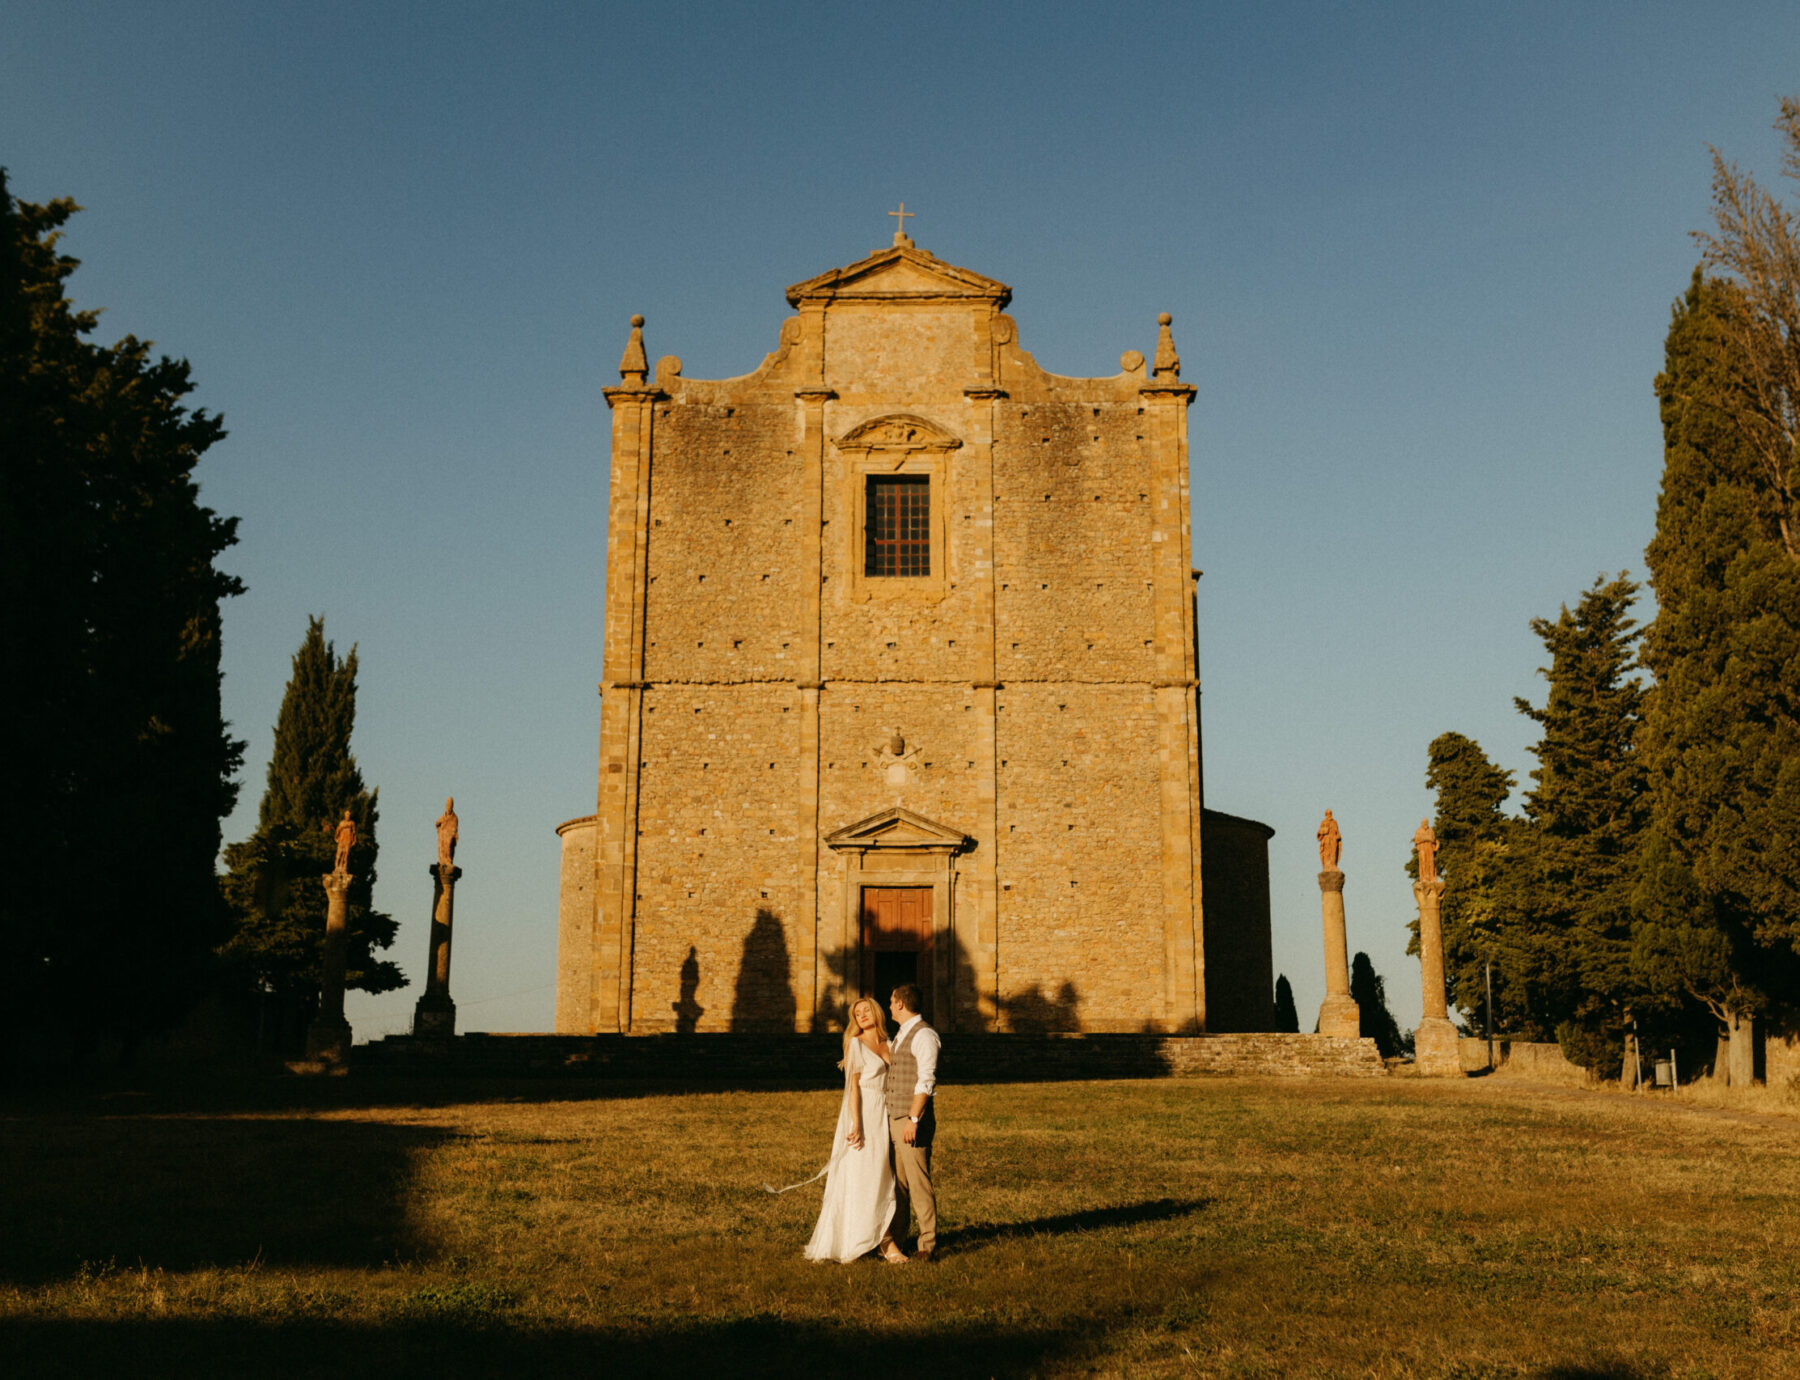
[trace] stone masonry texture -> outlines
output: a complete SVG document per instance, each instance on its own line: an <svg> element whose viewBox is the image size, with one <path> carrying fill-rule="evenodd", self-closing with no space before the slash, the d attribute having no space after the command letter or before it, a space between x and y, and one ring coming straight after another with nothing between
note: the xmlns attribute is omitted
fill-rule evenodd
<svg viewBox="0 0 1800 1380"><path fill-rule="evenodd" d="M931 934L919 940L917 973L936 1024L959 1031L1192 1033L1267 1029L1271 1005L1266 826L1202 809L1186 415L1195 390L1181 383L1165 323L1159 368L1131 350L1110 378L1051 376L1019 346L1004 284L943 262L899 236L894 247L791 288L775 350L749 375L690 381L672 356L649 368L636 323L609 401L612 423L600 756L595 814L563 824L556 1024L568 1035L837 1029L875 961L862 906L866 887L929 889ZM864 564L871 482L899 475L928 492L928 573L872 576Z"/></svg>

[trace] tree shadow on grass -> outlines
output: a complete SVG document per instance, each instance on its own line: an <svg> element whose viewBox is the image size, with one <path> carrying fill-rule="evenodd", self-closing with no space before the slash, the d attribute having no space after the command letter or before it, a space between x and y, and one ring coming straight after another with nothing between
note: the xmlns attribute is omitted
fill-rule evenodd
<svg viewBox="0 0 1800 1380"><path fill-rule="evenodd" d="M958 1249L981 1242L1039 1235L1056 1235L1170 1220L1199 1213L1210 1205L1211 1199L1164 1199L1098 1208L1010 1223L977 1223L941 1232L939 1240L943 1250Z"/></svg>
<svg viewBox="0 0 1800 1380"><path fill-rule="evenodd" d="M16 1119L0 1124L0 1280L27 1286L90 1269L157 1267L173 1270L246 1264L366 1266L433 1255L435 1246L408 1217L407 1192L415 1156L456 1133L440 1128L348 1121L86 1116Z"/></svg>
<svg viewBox="0 0 1800 1380"><path fill-rule="evenodd" d="M554 1377L717 1374L743 1377L905 1372L933 1378L1033 1375L1088 1346L1102 1334L1095 1328L962 1327L907 1331L784 1321L768 1315L657 1328L543 1328L451 1320L409 1321L387 1325L305 1320L260 1323L242 1319L0 1320L0 1343L11 1376L72 1375L192 1376L197 1375L432 1377L436 1380L503 1375Z"/></svg>

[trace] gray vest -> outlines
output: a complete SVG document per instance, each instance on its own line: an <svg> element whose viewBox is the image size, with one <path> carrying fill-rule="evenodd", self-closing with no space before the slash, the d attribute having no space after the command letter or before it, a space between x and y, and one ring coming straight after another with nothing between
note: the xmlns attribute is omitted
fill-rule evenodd
<svg viewBox="0 0 1800 1380"><path fill-rule="evenodd" d="M886 1106L891 1119L909 1116L918 1079L917 1061L911 1050L912 1038L926 1025L922 1019L910 1028L903 1039L895 1043L890 1052L891 1056L885 1086ZM926 1116L930 1113L931 1099L927 1099Z"/></svg>

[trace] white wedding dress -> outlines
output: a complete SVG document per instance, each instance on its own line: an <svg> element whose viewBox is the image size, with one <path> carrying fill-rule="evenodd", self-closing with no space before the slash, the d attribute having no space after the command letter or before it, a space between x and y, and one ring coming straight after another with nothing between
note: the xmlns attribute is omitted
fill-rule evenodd
<svg viewBox="0 0 1800 1380"><path fill-rule="evenodd" d="M858 1039L850 1044L846 1059L846 1097L842 1100L830 1158L819 1221L805 1251L806 1259L851 1262L872 1251L885 1236L895 1208L895 1181L890 1162L889 1124L885 1101L886 1063ZM853 1083L861 1100L862 1149L850 1149L846 1137L852 1123L849 1096Z"/></svg>

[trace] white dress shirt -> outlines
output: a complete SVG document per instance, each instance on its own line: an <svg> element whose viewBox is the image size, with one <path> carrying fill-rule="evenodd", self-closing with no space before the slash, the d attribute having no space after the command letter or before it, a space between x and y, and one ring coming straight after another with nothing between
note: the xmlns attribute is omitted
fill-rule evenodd
<svg viewBox="0 0 1800 1380"><path fill-rule="evenodd" d="M933 1096L935 1089L935 1079L941 1041L936 1030L926 1025L913 1039L910 1048L917 1065L917 1079L913 1095ZM923 1019L915 1013L900 1025L892 1043L897 1046L910 1030Z"/></svg>

